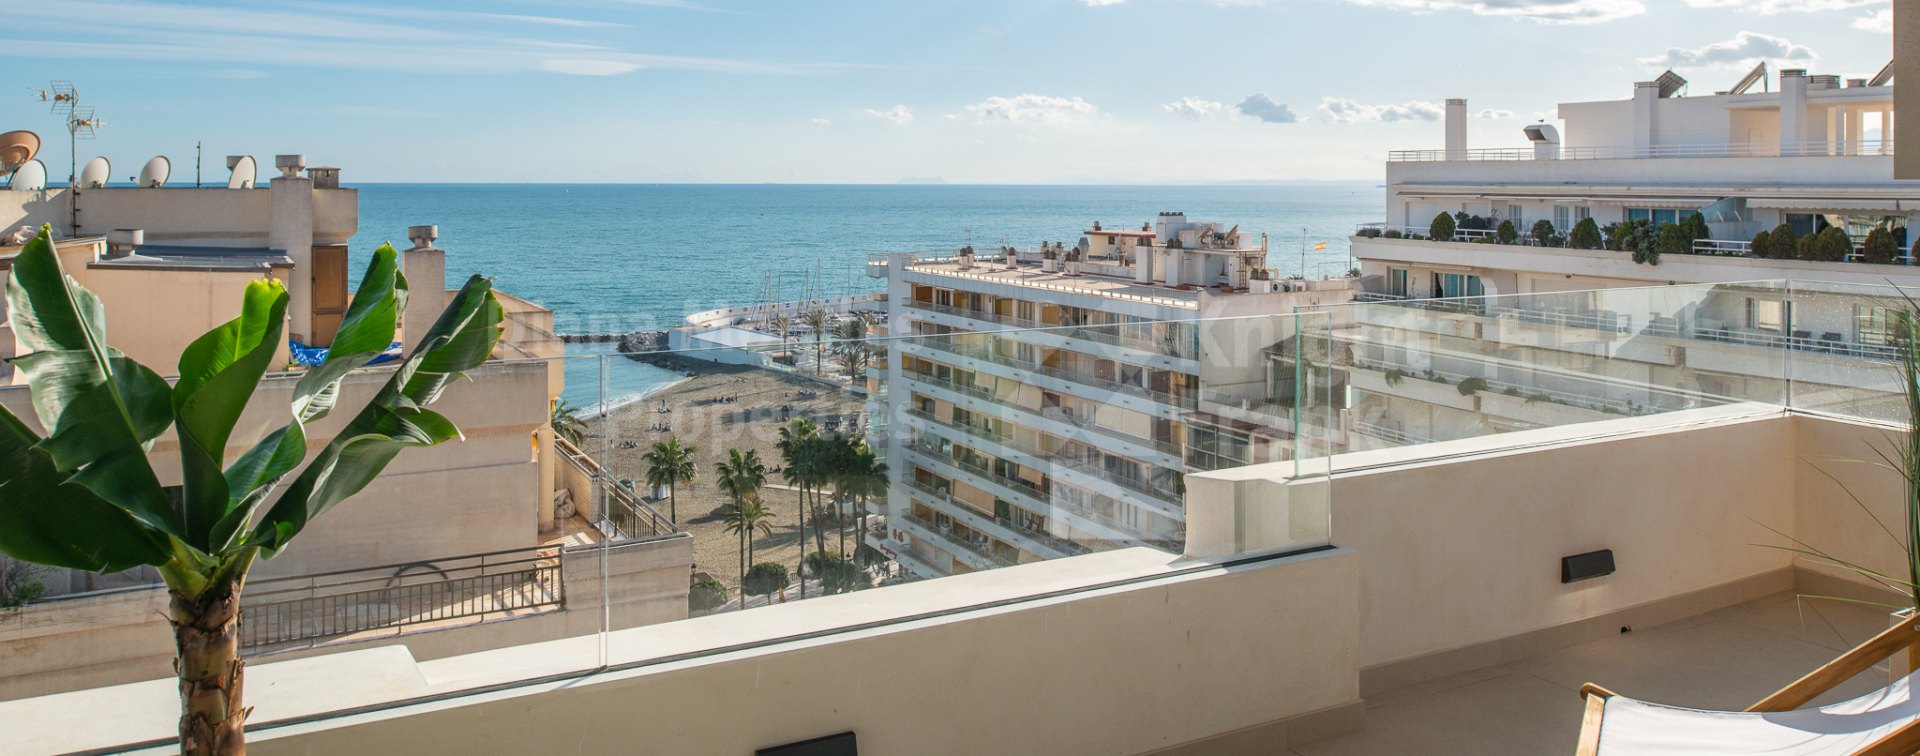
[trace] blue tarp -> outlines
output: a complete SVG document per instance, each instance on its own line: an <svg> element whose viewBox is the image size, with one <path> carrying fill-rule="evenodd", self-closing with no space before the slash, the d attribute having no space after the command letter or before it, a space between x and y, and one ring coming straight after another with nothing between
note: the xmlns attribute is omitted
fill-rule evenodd
<svg viewBox="0 0 1920 756"><path fill-rule="evenodd" d="M306 345L296 341L288 340L293 361L297 364L308 367L320 366L326 359L329 349L325 347L315 347ZM366 365L376 365L401 358L401 342L394 341L387 350L368 361Z"/></svg>

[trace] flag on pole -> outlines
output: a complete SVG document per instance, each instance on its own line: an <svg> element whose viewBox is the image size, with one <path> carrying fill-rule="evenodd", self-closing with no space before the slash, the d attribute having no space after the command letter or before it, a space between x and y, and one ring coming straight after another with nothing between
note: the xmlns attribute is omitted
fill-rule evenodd
<svg viewBox="0 0 1920 756"><path fill-rule="evenodd" d="M1315 243L1312 250L1318 251L1326 249L1327 245L1325 242Z"/></svg>

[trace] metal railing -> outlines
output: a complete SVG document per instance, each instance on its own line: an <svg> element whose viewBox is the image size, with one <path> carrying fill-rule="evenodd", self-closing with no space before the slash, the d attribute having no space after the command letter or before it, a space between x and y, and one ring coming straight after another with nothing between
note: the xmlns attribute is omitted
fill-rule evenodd
<svg viewBox="0 0 1920 756"><path fill-rule="evenodd" d="M597 492L604 491L605 510L594 513L595 524L608 537L619 539L649 538L676 534L680 530L672 519L659 512L630 489L615 483L593 459L575 445L556 434L554 442L564 461L586 475ZM593 505L603 500L596 496Z"/></svg>
<svg viewBox="0 0 1920 756"><path fill-rule="evenodd" d="M1413 445L1431 443L1432 439L1393 427L1361 421L1353 421L1351 428L1353 432L1389 441L1401 445Z"/></svg>
<svg viewBox="0 0 1920 756"><path fill-rule="evenodd" d="M1637 159L1660 158L1724 158L1858 156L1889 156L1895 154L1893 140L1818 140L1797 143L1749 142L1630 146L1601 146L1563 147L1543 155L1531 147L1470 149L1452 153L1447 150L1395 150L1388 153L1388 162L1485 162L1518 162L1544 160Z"/></svg>
<svg viewBox="0 0 1920 756"><path fill-rule="evenodd" d="M1023 453L1052 465L1062 466L1178 507L1184 504L1184 491L1157 487L1148 482L1107 470L1097 464L1068 455L1043 451L1013 437L969 424L961 424L942 420L935 415L915 408L908 408L905 414L947 429Z"/></svg>
<svg viewBox="0 0 1920 756"><path fill-rule="evenodd" d="M1197 397L1179 396L1138 385L1100 377L999 353L976 345L959 343L957 338L949 336L935 336L918 339L911 343L920 343L939 351L1032 372L1098 389L1128 394L1170 406L1191 409L1197 407ZM1139 367L1144 377L1148 368Z"/></svg>
<svg viewBox="0 0 1920 756"><path fill-rule="evenodd" d="M400 630L408 627L565 605L562 552L558 547L536 547L466 555L427 562L416 562L311 575L250 581L242 603L241 642L248 649L317 641L376 630Z"/></svg>
<svg viewBox="0 0 1920 756"><path fill-rule="evenodd" d="M1036 410L1025 407L997 396L990 390L977 385L962 385L914 370L903 370L902 375L908 379L993 402L1001 406L1078 429L1090 431L1124 442L1148 447L1162 453L1178 456L1184 452L1180 445L1139 436L1095 423L1091 414L1076 414L1059 407L1049 407Z"/></svg>
<svg viewBox="0 0 1920 756"><path fill-rule="evenodd" d="M1195 353L1194 346L1174 337L1137 336L1119 332L1123 329L1143 328L1150 329L1157 327L1152 323L1089 325L1048 323L983 311L915 300L907 304L909 309L921 309L1070 338L1094 341L1115 346L1192 360ZM1018 333L989 332L1002 336L1018 336ZM1163 323L1160 327L1172 327Z"/></svg>
<svg viewBox="0 0 1920 756"><path fill-rule="evenodd" d="M991 527L998 527L1007 531L1017 538L1024 537L1038 544L1043 549L1025 549L1037 553L1043 551L1057 555L1074 555L1087 553L1091 550L1082 544L1062 539L1042 530L1022 526L1008 518L982 514L966 503L953 496L950 491L944 491L909 477L906 481L908 487L936 500L954 507L954 511L943 512L950 516L959 519L973 529L988 535L995 535L987 530ZM938 451L921 450L958 466L958 461L939 456ZM1051 556L1047 553L1039 553L1040 556Z"/></svg>

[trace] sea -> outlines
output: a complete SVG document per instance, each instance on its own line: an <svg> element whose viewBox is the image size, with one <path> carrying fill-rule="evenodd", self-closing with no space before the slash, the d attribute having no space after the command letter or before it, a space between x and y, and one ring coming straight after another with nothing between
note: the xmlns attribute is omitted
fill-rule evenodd
<svg viewBox="0 0 1920 756"><path fill-rule="evenodd" d="M1271 268L1312 278L1341 275L1351 266L1346 242L1356 224L1380 220L1384 209L1383 189L1374 183L1310 183L1159 186L423 184L359 184L360 230L350 243L355 278L382 241L405 249L408 226L437 224L450 287L475 274L490 276L496 287L553 309L560 334L621 333L674 327L686 314L719 307L858 293L881 286L864 275L864 262L872 253L951 250L969 244L986 251L1004 245L1026 248L1050 241L1072 245L1095 220L1110 228L1137 228L1166 210L1240 226L1243 235L1267 235ZM568 344L567 402L591 412L634 400L681 377L668 371L624 359L597 359L612 352L611 344Z"/></svg>

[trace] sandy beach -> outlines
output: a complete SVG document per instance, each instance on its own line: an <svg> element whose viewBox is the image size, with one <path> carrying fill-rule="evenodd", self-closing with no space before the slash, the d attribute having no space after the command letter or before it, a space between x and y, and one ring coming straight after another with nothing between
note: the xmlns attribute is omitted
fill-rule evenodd
<svg viewBox="0 0 1920 756"><path fill-rule="evenodd" d="M606 419L589 418L585 449L597 458L605 451L613 477L634 480L635 488L645 493L646 467L642 457L654 443L676 435L682 444L694 447L699 478L690 486L682 484L677 492L677 521L694 536L696 567L736 590L739 582L739 537L725 531L720 516L731 500L714 485L715 466L731 448L754 449L768 469L769 485L761 497L774 514L772 534L755 538L754 561L777 561L795 570L802 555L798 542L798 496L775 471L783 465L776 443L783 418L808 417L826 429L835 420L843 431L863 410L863 398L828 383L765 369L718 364L669 356L655 363L689 376L638 400L613 408ZM839 536L832 523L827 523L827 549L839 550ZM851 518L847 524L847 549L850 553L858 541ZM664 514L670 510L665 497L654 505ZM809 514L807 539L812 543L814 523Z"/></svg>

